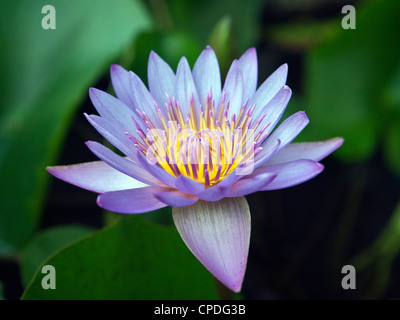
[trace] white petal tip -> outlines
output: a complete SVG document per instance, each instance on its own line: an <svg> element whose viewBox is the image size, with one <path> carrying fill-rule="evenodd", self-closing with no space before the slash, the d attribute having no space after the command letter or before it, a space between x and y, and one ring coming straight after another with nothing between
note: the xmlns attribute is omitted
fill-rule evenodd
<svg viewBox="0 0 400 320"><path fill-rule="evenodd" d="M241 291L242 286L242 282L240 282L240 284L229 287L228 288L237 293Z"/></svg>
<svg viewBox="0 0 400 320"><path fill-rule="evenodd" d="M309 119L305 111L299 111L299 115L303 116L304 120L307 121L308 124L309 120Z"/></svg>
<svg viewBox="0 0 400 320"><path fill-rule="evenodd" d="M244 197L238 197L236 198L225 198L216 202L199 201L189 207L179 208L173 208L173 218L179 233L187 246L202 264L222 283L234 292L240 292L246 268L250 236L250 214L248 205Z"/></svg>
<svg viewBox="0 0 400 320"><path fill-rule="evenodd" d="M57 170L54 168L57 168L52 166L48 166L44 169L46 169L46 171L53 175L55 174L53 173Z"/></svg>
<svg viewBox="0 0 400 320"><path fill-rule="evenodd" d="M331 141L335 141L336 143L337 148L338 148L344 143L345 139L342 137L336 137L331 139L333 140Z"/></svg>
<svg viewBox="0 0 400 320"><path fill-rule="evenodd" d="M242 287L243 279L244 281L244 276L241 276L240 278L232 280L233 279L231 279L224 281L223 279L219 279L217 278L218 281L229 289L236 293L238 293L241 291Z"/></svg>

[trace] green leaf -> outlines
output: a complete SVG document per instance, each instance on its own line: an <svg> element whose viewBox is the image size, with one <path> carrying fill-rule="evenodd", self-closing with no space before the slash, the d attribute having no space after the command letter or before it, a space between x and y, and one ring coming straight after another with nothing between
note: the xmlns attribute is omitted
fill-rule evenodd
<svg viewBox="0 0 400 320"><path fill-rule="evenodd" d="M0 181L2 181L0 193L0 254L11 254L21 248L35 229L39 221L43 198L49 176L45 170L46 165L54 164L72 116L78 104L87 94L88 88L108 67L130 41L133 41L138 34L149 27L150 21L140 1L124 0L112 1L100 0L94 5L91 0L73 1L54 0L50 3L56 8L56 29L43 30L41 24L44 15L40 9L49 2L42 0L35 1L25 0L10 1L0 0L0 69L2 73L0 80L2 91L0 98Z"/></svg>
<svg viewBox="0 0 400 320"><path fill-rule="evenodd" d="M22 261L21 270L23 283L26 287L40 265L53 254L60 249L76 241L81 239L94 231L94 229L85 226L75 225L65 225L63 226L59 226L44 230L36 235L28 244L24 249L22 253Z"/></svg>
<svg viewBox="0 0 400 320"><path fill-rule="evenodd" d="M337 37L312 51L306 59L306 88L307 112L310 118L315 140L325 139L334 136L341 136L345 137L345 143L335 154L348 161L358 161L369 157L375 150L379 137L386 129L385 112L381 99L382 92L396 70L393 66L397 66L400 59L400 43L398 39L398 30L400 30L400 2L396 0L381 0L367 2L364 7L357 8L357 22L355 31L351 29L345 30L341 28L341 22L337 21Z"/></svg>
<svg viewBox="0 0 400 320"><path fill-rule="evenodd" d="M172 216L172 207L168 206L154 211L144 215L142 215L143 219L147 220L147 221L166 226L173 226L174 224Z"/></svg>
<svg viewBox="0 0 400 320"><path fill-rule="evenodd" d="M38 272L23 296L23 299L213 299L217 298L215 283L210 273L201 265L184 244L174 227L167 227L155 225L143 220L140 216L133 215L125 217L114 224L62 250L45 262L45 264L54 266L56 270L56 290L43 290L41 286L42 274Z"/></svg>

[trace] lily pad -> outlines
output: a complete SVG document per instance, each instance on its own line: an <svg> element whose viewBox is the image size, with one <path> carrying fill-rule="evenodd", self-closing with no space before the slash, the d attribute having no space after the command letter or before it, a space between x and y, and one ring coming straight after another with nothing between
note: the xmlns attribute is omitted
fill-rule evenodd
<svg viewBox="0 0 400 320"><path fill-rule="evenodd" d="M217 299L217 293L214 279L209 273L191 253L179 236L175 228L156 225L146 221L139 216L128 216L118 221L114 224L63 249L49 259L43 264L55 266L56 274L56 289L44 290L41 285L43 274L38 272L24 294L22 299L151 299Z"/></svg>

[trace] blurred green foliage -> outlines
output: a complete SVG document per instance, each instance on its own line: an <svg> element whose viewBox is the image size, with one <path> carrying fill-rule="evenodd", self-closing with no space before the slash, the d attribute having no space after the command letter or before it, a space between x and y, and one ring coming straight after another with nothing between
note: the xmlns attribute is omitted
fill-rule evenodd
<svg viewBox="0 0 400 320"><path fill-rule="evenodd" d="M167 1L170 14L170 18L174 27L178 30L184 30L188 32L195 38L199 40L203 46L206 45L210 35L215 25L217 25L224 16L230 16L234 22L233 25L236 45L242 51L246 48L254 45L260 36L259 23L261 19L263 1L259 0L234 1L228 0L210 0L198 1L176 0ZM150 1L156 3L158 1Z"/></svg>
<svg viewBox="0 0 400 320"><path fill-rule="evenodd" d="M337 35L309 52L306 59L305 95L307 106L307 112L313 123L308 132L311 137L319 139L339 135L345 137L346 141L336 154L344 161L358 161L371 157L378 147L389 135L394 142L399 136L397 129L393 133L393 128L397 128L400 118L400 113L394 106L395 99L385 99L385 94L390 86L393 92L400 92L399 82L393 83L395 76L400 65L400 43L398 39L400 28L400 2L395 0L385 0L381 1L371 1L357 11L357 22L355 31L342 29L340 23L336 23ZM384 144L392 166L400 168L399 139L396 143Z"/></svg>
<svg viewBox="0 0 400 320"><path fill-rule="evenodd" d="M90 0L78 1L68 1L56 0L51 2L56 9L57 24L55 30L43 30L41 24L42 19L41 8L48 2L23 0L12 1L2 0L0 14L0 70L2 70L0 103L1 107L0 122L0 181L2 181L0 193L0 254L12 254L22 248L39 223L49 175L43 169L53 163L62 147L62 142L68 128L72 116L82 98L86 96L89 87L101 74L115 58L139 33L151 26L150 18L139 1L123 0L112 2L105 0L97 1L95 8Z"/></svg>

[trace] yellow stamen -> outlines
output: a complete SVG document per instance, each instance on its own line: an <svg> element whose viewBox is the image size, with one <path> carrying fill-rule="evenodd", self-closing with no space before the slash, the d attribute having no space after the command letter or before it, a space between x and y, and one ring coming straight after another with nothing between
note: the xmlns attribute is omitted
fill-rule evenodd
<svg viewBox="0 0 400 320"><path fill-rule="evenodd" d="M211 93L207 95L204 107L197 116L195 103L192 96L190 100L189 113L184 115L177 101L168 97L168 102L166 106L166 120L160 109L155 105L163 129L157 129L145 113L138 112L148 128L148 132L146 137L141 132L141 137L144 143L135 141L142 153L150 152L157 161L159 166L172 175L177 176L182 174L209 187L214 185L221 181L229 174L246 161L254 154L254 130L249 127L251 120L251 110L246 112L244 105L237 116L233 116L228 119L229 109L229 101L225 101L225 95L222 96L219 108L215 108ZM256 123L255 128L260 124Z"/></svg>

